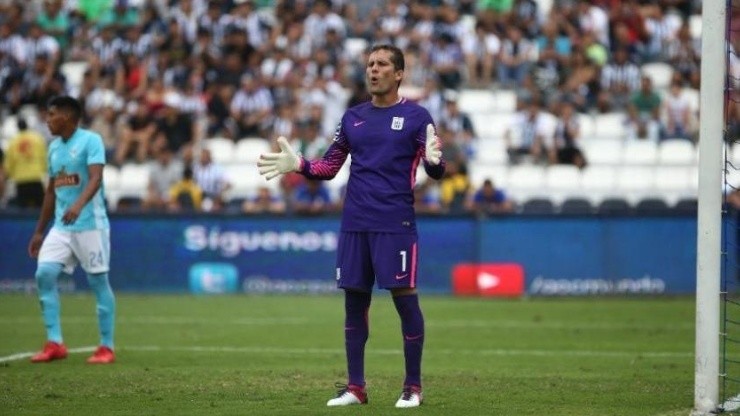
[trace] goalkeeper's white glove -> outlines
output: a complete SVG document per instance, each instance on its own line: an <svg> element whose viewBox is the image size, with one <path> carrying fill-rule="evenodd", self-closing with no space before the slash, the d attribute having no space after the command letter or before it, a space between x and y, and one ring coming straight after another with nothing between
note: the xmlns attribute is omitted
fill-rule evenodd
<svg viewBox="0 0 740 416"><path fill-rule="evenodd" d="M266 153L261 155L257 163L260 174L266 177L267 181L285 173L300 171L301 166L301 156L291 147L286 138L281 136L276 140L281 151L278 153Z"/></svg>
<svg viewBox="0 0 740 416"><path fill-rule="evenodd" d="M431 123L427 125L426 132L425 157L428 163L432 165L440 165L442 153L440 149L441 145L440 140L437 136L433 125Z"/></svg>

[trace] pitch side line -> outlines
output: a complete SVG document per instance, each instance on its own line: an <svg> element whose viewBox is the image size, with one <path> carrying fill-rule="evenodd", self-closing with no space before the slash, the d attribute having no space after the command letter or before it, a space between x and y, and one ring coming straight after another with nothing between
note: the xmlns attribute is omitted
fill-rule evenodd
<svg viewBox="0 0 740 416"><path fill-rule="evenodd" d="M571 350L529 350L507 349L485 349L481 350L461 349L429 349L424 355L461 355L512 356L531 356L552 357L559 356L582 357L621 357L625 358L637 356L647 358L686 358L693 357L693 353L671 352L644 352ZM152 346L119 346L116 351L134 351L155 352L174 351L200 353L239 353L297 355L333 355L344 354L344 349L318 348L249 347L218 347L196 346L170 347ZM35 352L23 352L0 357L0 363L23 360L32 356ZM375 354L382 355L402 355L402 349L370 349L365 353L371 355ZM82 353L95 351L95 346L68 349L70 353Z"/></svg>
<svg viewBox="0 0 740 416"><path fill-rule="evenodd" d="M0 363L15 361L23 360L32 356L37 352L21 352L23 353L12 354L12 355L0 357ZM95 351L97 347L95 346L89 346L85 347L73 348L68 349L68 353L86 353Z"/></svg>
<svg viewBox="0 0 740 416"><path fill-rule="evenodd" d="M691 323L678 323L669 327L658 325L647 325L636 323L614 324L592 323L584 323L519 321L513 320L427 320L426 325L430 327L447 328L499 328L508 329L512 328L579 329L595 330L602 329L607 330L634 329L693 330L695 326ZM196 324L211 325L249 325L254 326L277 325L288 325L325 324L325 322L313 320L302 317L270 318L243 318L219 320L212 318L172 317L144 316L142 317L121 317L116 319L118 324L171 325L192 325ZM40 323L40 317L0 317L0 324ZM63 319L65 324L88 324L95 321L94 316L65 316Z"/></svg>

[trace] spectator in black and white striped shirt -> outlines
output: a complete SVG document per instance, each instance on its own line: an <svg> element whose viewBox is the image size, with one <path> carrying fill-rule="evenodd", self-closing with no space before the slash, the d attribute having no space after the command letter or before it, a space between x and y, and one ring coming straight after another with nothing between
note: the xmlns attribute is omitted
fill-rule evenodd
<svg viewBox="0 0 740 416"><path fill-rule="evenodd" d="M272 96L269 90L261 84L259 80L251 74L247 73L242 76L241 82L242 88L236 92L231 102L230 109L231 115L236 124L236 130L234 137L238 138L251 137L265 137L272 124L273 100Z"/></svg>
<svg viewBox="0 0 740 416"><path fill-rule="evenodd" d="M204 199L203 206L203 210L213 212L222 210L225 205L225 193L232 187L222 167L213 162L210 150L204 147L200 151L200 156L193 166L194 179L202 190Z"/></svg>
<svg viewBox="0 0 740 416"><path fill-rule="evenodd" d="M602 89L598 99L597 105L602 112L613 111L621 111L625 110L632 94L639 89L641 80L641 75L639 67L628 60L628 50L621 48L615 51L613 61L604 66L601 77L601 83Z"/></svg>

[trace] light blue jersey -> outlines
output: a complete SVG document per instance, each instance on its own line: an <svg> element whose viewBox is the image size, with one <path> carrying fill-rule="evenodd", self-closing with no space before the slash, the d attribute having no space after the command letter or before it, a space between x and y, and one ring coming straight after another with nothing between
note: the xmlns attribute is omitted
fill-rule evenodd
<svg viewBox="0 0 740 416"><path fill-rule="evenodd" d="M80 231L96 229L109 229L109 224L105 206L103 183L90 201L83 207L78 218L73 224L65 225L62 221L63 215L77 200L89 182L88 165L95 164L106 164L103 140L99 134L79 127L66 142L58 137L51 142L48 153L49 176L54 185L56 199L54 227L66 231Z"/></svg>

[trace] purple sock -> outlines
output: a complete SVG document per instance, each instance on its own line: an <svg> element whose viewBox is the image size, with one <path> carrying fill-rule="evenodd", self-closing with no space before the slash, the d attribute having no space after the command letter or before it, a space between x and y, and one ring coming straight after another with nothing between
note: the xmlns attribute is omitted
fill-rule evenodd
<svg viewBox="0 0 740 416"><path fill-rule="evenodd" d="M348 384L365 387L364 368L364 359L365 345L369 335L368 311L371 303L371 293L351 291L345 291L345 344L348 373Z"/></svg>
<svg viewBox="0 0 740 416"><path fill-rule="evenodd" d="M424 339L424 319L420 308L417 294L393 297L394 303L400 317L404 342L404 350L406 377L404 383L405 386L413 385L421 387L421 362Z"/></svg>

